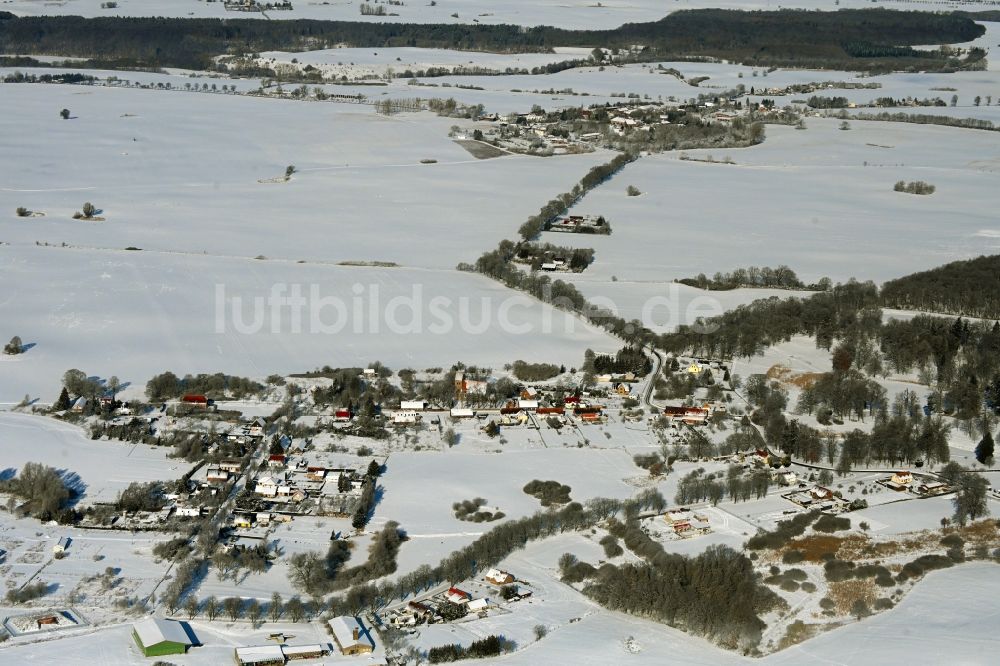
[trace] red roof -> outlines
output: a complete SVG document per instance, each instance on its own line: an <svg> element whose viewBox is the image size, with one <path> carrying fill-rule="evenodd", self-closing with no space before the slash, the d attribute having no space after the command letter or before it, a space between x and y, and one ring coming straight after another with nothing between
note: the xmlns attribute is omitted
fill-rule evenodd
<svg viewBox="0 0 1000 666"><path fill-rule="evenodd" d="M286 460L286 456L282 454L273 454L269 456L269 461L283 462Z"/></svg>
<svg viewBox="0 0 1000 666"><path fill-rule="evenodd" d="M564 402L568 404L573 403L579 403L581 399L577 396L569 396L565 398Z"/></svg>
<svg viewBox="0 0 1000 666"><path fill-rule="evenodd" d="M459 595L467 598L471 598L470 594L456 587L451 587L448 591L449 594Z"/></svg>
<svg viewBox="0 0 1000 666"><path fill-rule="evenodd" d="M208 400L206 396L197 394L187 394L182 397L182 402L193 403L207 404Z"/></svg>

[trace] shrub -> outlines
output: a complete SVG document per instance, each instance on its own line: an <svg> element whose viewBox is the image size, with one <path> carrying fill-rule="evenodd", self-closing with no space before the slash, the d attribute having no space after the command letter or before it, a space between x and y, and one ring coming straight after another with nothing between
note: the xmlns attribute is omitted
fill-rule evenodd
<svg viewBox="0 0 1000 666"><path fill-rule="evenodd" d="M632 197L638 196L642 193L638 188L633 185L629 185L626 190L628 196Z"/></svg>
<svg viewBox="0 0 1000 666"><path fill-rule="evenodd" d="M535 479L524 486L523 491L539 500L544 507L569 503L571 500L570 496L571 488L558 482L553 480L542 481Z"/></svg>
<svg viewBox="0 0 1000 666"><path fill-rule="evenodd" d="M804 553L800 550L792 549L784 553L782 557L782 562L785 564L796 564L802 562L804 558Z"/></svg>
<svg viewBox="0 0 1000 666"><path fill-rule="evenodd" d="M850 519L832 515L824 514L817 520L813 526L815 530L826 533L832 533L836 531L840 531L850 529L851 525Z"/></svg>
<svg viewBox="0 0 1000 666"><path fill-rule="evenodd" d="M30 215L30 211L24 207L17 207L16 210L16 215L19 217L26 217Z"/></svg>

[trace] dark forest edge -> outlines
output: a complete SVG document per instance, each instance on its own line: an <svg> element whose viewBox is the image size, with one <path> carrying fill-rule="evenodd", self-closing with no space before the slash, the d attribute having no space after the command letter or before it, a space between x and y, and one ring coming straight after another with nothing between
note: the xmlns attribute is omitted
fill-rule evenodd
<svg viewBox="0 0 1000 666"><path fill-rule="evenodd" d="M216 19L49 16L45 17L19 17L0 11L0 52L81 57L133 67L177 67L212 70L215 56L274 50L315 50L347 44L357 47L413 47L506 52L545 52L557 47L599 47L632 49L633 45L642 44L637 59L658 60L696 56L727 59L755 65L816 67L876 71L899 70L954 70L979 65L985 53L974 48L964 60L938 52L926 52L907 48L914 45L963 43L980 37L986 30L972 19L979 14L937 13L872 9L825 12L794 10L744 12L736 10L707 9L675 12L656 22L626 24L611 30L568 30L547 26L412 24L306 20L271 21L255 19L224 20Z"/></svg>

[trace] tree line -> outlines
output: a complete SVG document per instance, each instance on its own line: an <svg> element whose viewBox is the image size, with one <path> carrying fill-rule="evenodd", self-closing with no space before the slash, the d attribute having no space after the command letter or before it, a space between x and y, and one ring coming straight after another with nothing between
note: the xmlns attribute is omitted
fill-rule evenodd
<svg viewBox="0 0 1000 666"><path fill-rule="evenodd" d="M378 23L311 20L218 19L51 16L18 17L9 12L0 12L0 52L31 53L114 60L123 65L215 69L214 57L224 54L240 54L273 50L294 51L331 48L340 43L360 47L412 47L511 52L535 52L570 46L629 48L636 44L645 44L645 55L654 61L686 56L710 56L749 63L866 69L907 66L928 69L956 68L964 65L959 59L885 47L968 42L982 35L985 29L966 15L874 9L827 12L783 10L746 12L733 10L708 9L673 12L660 21L628 24L609 30L569 30L547 26L524 28L512 25ZM871 44L865 52L844 48L849 44Z"/></svg>
<svg viewBox="0 0 1000 666"><path fill-rule="evenodd" d="M833 285L830 279L825 277L813 284L806 284L800 280L794 270L783 264L775 268L767 266L761 267L752 266L745 268L738 268L728 273L717 272L710 278L703 273L693 278L678 279L679 283L706 290L728 290L744 287L776 288L810 290L815 291L825 291Z"/></svg>

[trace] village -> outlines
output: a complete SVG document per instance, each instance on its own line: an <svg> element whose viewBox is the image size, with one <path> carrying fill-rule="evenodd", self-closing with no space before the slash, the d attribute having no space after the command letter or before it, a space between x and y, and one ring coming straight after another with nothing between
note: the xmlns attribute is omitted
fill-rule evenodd
<svg viewBox="0 0 1000 666"><path fill-rule="evenodd" d="M225 594L233 582L280 570L293 579L302 547L322 546L347 553L384 538L365 526L382 511L378 497L393 488L394 460L407 452L453 456L459 451L477 458L515 451L611 446L625 434L633 443L638 474L626 480L642 489L673 479L678 504L660 500L638 518L643 534L665 545L739 539L806 511L838 516L904 498L939 498L955 490L924 470L852 475L850 491L828 473L806 469L760 442L744 450L729 450L732 427L748 433L741 396L732 388L728 361L693 357L654 356L645 368L614 371L640 359L626 350L617 356L591 358L587 377L518 363L501 373L459 365L448 371L402 372L394 378L383 366L318 371L274 381L265 392L275 411L267 416L264 403L189 392L161 403L123 402L109 394L73 399L61 417L87 424L102 447L138 432L145 441L200 441L202 454L178 481L141 487L151 505L122 511L122 493L115 502L96 503L79 514L70 532L59 529L50 556L60 563L78 558L88 530L172 535L171 548L195 547L183 534L210 531L206 564L219 569L218 581L201 587ZM549 587L517 578L519 574L495 566L470 578L419 588L413 596L348 615L331 616L281 605L222 601L190 602L189 619L228 613L232 621L244 616L255 627L312 612L314 644L291 640L289 630L271 631L266 644L247 643L234 648L233 657L239 664L273 664L350 655L376 655L363 663L399 663L401 646L440 625L472 630L477 622L499 627L533 604L545 603ZM202 624L169 614L136 622L131 637L146 657L186 653L212 641ZM78 610L87 587L77 587L66 606L13 615L3 620L11 637L67 631L102 621ZM746 484L763 503L747 517L738 513L740 504L719 503L711 478L728 474L728 483ZM649 370L662 365L694 389L681 404L654 404L668 385ZM493 521L512 503L508 496L492 508L484 498L470 504L470 519ZM19 542L1 541L8 561L44 563L45 554L35 549L31 561L16 550ZM523 381L516 374L554 374L554 379ZM346 386L355 386L348 400L330 399ZM7 590L28 585L7 578Z"/></svg>

